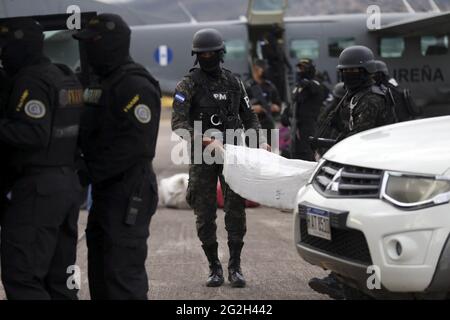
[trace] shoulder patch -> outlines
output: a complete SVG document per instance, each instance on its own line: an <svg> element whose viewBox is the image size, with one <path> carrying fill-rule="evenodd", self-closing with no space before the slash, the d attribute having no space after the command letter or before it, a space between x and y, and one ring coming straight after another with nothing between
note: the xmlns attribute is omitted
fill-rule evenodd
<svg viewBox="0 0 450 320"><path fill-rule="evenodd" d="M27 88L22 94L20 98L19 102L16 108L16 111L19 112L22 108L24 104L24 103L28 97L29 95L29 91Z"/></svg>
<svg viewBox="0 0 450 320"><path fill-rule="evenodd" d="M144 124L148 124L151 120L151 111L149 107L147 105L143 104L140 104L136 106L134 110L135 117L136 117L138 121Z"/></svg>
<svg viewBox="0 0 450 320"><path fill-rule="evenodd" d="M180 93L176 93L174 98L179 102L184 103L184 102L186 99L186 97L182 94Z"/></svg>
<svg viewBox="0 0 450 320"><path fill-rule="evenodd" d="M39 119L43 118L46 114L46 109L45 104L38 100L30 100L25 104L24 109L25 114L31 118L35 119Z"/></svg>

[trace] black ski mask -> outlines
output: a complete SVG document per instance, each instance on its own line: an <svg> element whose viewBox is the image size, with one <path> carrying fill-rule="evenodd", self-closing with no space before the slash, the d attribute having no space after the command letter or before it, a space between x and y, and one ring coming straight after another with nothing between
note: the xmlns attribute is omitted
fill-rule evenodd
<svg viewBox="0 0 450 320"><path fill-rule="evenodd" d="M74 35L73 37L78 40L83 41L86 49L87 59L89 64L97 75L101 76L105 76L121 65L131 60L129 53L131 30L124 20L120 16L113 14L102 14L91 19L88 23L87 27Z"/></svg>
<svg viewBox="0 0 450 320"><path fill-rule="evenodd" d="M201 69L205 72L207 73L214 74L218 73L220 70L220 65L222 61L223 63L223 53L221 52L214 52L210 57L206 58L199 55L197 55L197 59Z"/></svg>
<svg viewBox="0 0 450 320"><path fill-rule="evenodd" d="M19 72L23 68L33 64L43 58L43 42L44 36L41 27L34 21L30 19L22 19L11 23L11 24L6 27L9 30L9 34L5 35L0 56L4 70L9 76L13 76Z"/></svg>
<svg viewBox="0 0 450 320"><path fill-rule="evenodd" d="M346 88L350 91L354 91L360 88L361 87L367 86L371 81L370 75L365 70L361 70L358 72L342 72L342 79Z"/></svg>
<svg viewBox="0 0 450 320"><path fill-rule="evenodd" d="M129 35L119 34L110 34L106 35L102 35L89 41L86 45L87 61L97 75L102 76L106 75L128 60L130 56L129 53L130 39Z"/></svg>

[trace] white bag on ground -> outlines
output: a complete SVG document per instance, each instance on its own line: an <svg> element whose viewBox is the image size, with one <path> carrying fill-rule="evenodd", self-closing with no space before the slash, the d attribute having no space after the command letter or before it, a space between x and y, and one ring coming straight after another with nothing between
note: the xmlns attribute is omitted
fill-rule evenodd
<svg viewBox="0 0 450 320"><path fill-rule="evenodd" d="M171 208L184 209L188 209L190 208L186 201L186 195L188 183L189 175L182 173L161 180L159 186L159 201L161 205Z"/></svg>
<svg viewBox="0 0 450 320"><path fill-rule="evenodd" d="M223 173L225 180L232 190L244 198L271 207L282 209L293 209L296 196L298 192L307 182L315 169L317 162L313 162L287 159L278 155L262 149L247 148L243 146L225 145Z"/></svg>

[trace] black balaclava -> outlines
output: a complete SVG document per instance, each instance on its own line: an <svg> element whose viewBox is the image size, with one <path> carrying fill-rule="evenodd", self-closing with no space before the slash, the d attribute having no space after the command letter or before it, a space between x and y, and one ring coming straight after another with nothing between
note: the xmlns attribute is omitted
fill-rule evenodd
<svg viewBox="0 0 450 320"><path fill-rule="evenodd" d="M297 79L300 80L306 79L308 80L312 80L315 78L316 72L315 66L311 63L313 62L306 62L298 64L298 66L301 65L304 67L304 71L299 70L297 73Z"/></svg>
<svg viewBox="0 0 450 320"><path fill-rule="evenodd" d="M385 74L382 72L377 72L373 75L373 79L377 85L380 85L385 83L386 82L387 82Z"/></svg>
<svg viewBox="0 0 450 320"><path fill-rule="evenodd" d="M372 80L369 73L365 70L363 69L358 69L361 71L357 72L342 72L342 79L346 88L351 92L354 92L361 88L366 87L372 84Z"/></svg>
<svg viewBox="0 0 450 320"><path fill-rule="evenodd" d="M118 67L130 59L129 49L130 45L130 35L125 33L111 33L107 34L104 34L89 41L86 45L87 61L97 75L101 76L105 76Z"/></svg>
<svg viewBox="0 0 450 320"><path fill-rule="evenodd" d="M105 77L118 67L128 62L132 62L129 52L130 46L131 30L125 21L119 15L104 13L92 18L88 23L87 26L72 36L76 39L83 42L86 50L87 60L95 73L101 77Z"/></svg>
<svg viewBox="0 0 450 320"><path fill-rule="evenodd" d="M9 76L13 76L19 72L23 68L27 66L32 65L39 61L43 58L43 44L44 36L39 26L34 26L35 22L29 19L25 20L18 20L10 24L11 33L1 51L0 57L4 70Z"/></svg>
<svg viewBox="0 0 450 320"><path fill-rule="evenodd" d="M216 75L220 73L221 68L221 64L223 61L223 55L224 55L223 51L216 51L212 56L208 58L204 58L199 55L197 55L197 60L199 64L201 69L205 72L212 75Z"/></svg>

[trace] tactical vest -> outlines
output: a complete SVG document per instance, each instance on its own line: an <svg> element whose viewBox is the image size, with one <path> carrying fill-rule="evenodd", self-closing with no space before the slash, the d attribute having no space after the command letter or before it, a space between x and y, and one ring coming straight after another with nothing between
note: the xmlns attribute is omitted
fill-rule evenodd
<svg viewBox="0 0 450 320"><path fill-rule="evenodd" d="M237 80L230 71L222 69L227 79L227 86L218 90L215 88L211 88L211 85L200 69L192 69L189 75L195 84L190 114L191 125L194 127L194 121L201 121L202 125L202 133L210 129L215 129L223 132L227 129L235 129L242 128L242 123L239 116L241 89Z"/></svg>
<svg viewBox="0 0 450 320"><path fill-rule="evenodd" d="M354 112L354 109L358 107L361 100L367 95L372 93L380 96L384 98L386 105L387 103L386 96L384 92L376 85L372 85L364 90L362 90L354 95L350 100L348 104L349 108L350 115L349 120L347 126L349 132L353 131L354 121L355 120L353 116ZM394 117L391 111L387 105L387 112L389 112L386 118L382 118L378 117L377 119L376 127L381 126L393 123L394 121Z"/></svg>
<svg viewBox="0 0 450 320"><path fill-rule="evenodd" d="M83 103L82 94L83 92L82 87L76 76L67 66L58 64L49 64L31 66L26 72L45 83L49 91L49 104L47 112L49 112L51 117L51 130L49 143L46 148L32 151L28 150L18 151L14 154L12 161L13 165L20 168L31 167L43 167L74 166L77 147L79 128L79 124Z"/></svg>
<svg viewBox="0 0 450 320"><path fill-rule="evenodd" d="M87 159L95 159L97 153L101 151L97 149L99 145L103 146L109 144L113 140L117 130L120 130L117 118L112 114L111 107L114 103L114 90L124 77L132 75L139 76L144 78L154 85L160 96L161 94L159 83L146 69L139 64L135 63L128 63L121 66L116 69L111 77L101 82L101 84L95 84L85 89L84 93L85 111L83 115L80 140L83 151Z"/></svg>

